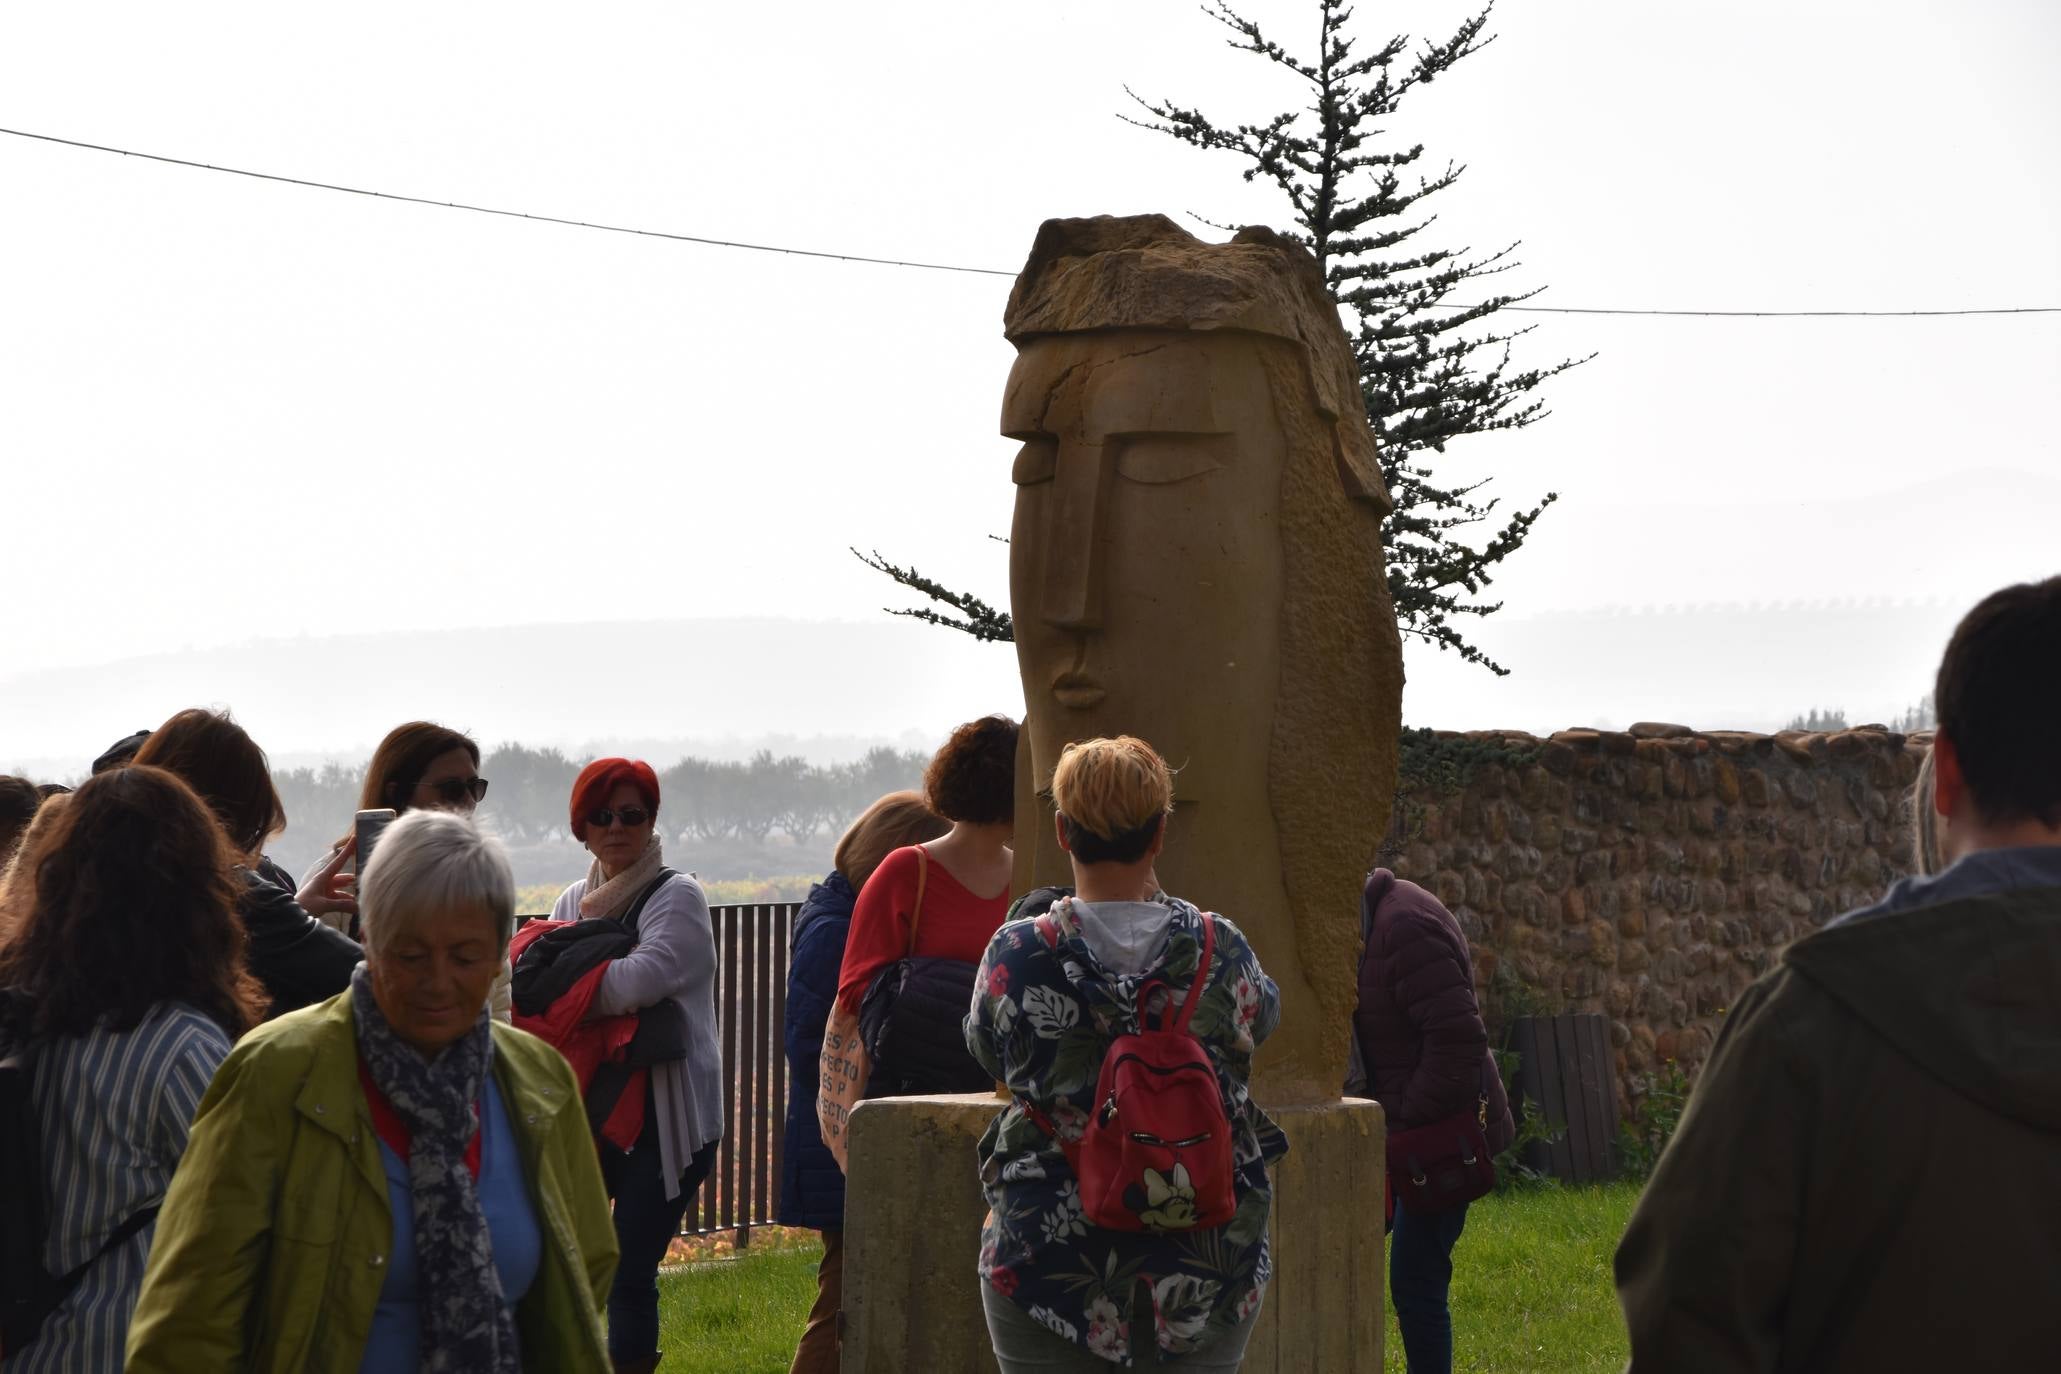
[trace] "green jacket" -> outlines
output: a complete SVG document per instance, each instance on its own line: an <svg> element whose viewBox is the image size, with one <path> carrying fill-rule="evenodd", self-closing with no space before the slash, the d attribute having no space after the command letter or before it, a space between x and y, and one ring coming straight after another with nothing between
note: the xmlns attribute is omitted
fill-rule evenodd
<svg viewBox="0 0 2061 1374"><path fill-rule="evenodd" d="M156 1227L140 1295L129 1327L126 1369L136 1374L260 1371L272 1374L356 1374L382 1287L393 1232L389 1196L375 1132L359 1078L350 993L262 1025L244 1038L223 1063L202 1102ZM555 1049L523 1031L495 1022L493 1070L514 1126L543 1241L540 1270L516 1312L524 1368L542 1371L608 1371L601 1311L617 1262L617 1248L598 1162L573 1072Z"/></svg>
<svg viewBox="0 0 2061 1374"><path fill-rule="evenodd" d="M2061 888L2020 888L1853 919L1800 940L1732 1009L1677 1130L1632 1217L1615 1259L1635 1374L1873 1374L1877 1371L2052 1369L2061 1343L2061 948Z"/></svg>

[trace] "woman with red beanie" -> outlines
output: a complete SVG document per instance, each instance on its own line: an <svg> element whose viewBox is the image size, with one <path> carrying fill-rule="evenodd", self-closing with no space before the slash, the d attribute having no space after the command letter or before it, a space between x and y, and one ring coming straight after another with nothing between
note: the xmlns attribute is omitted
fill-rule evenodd
<svg viewBox="0 0 2061 1374"><path fill-rule="evenodd" d="M714 997L716 954L708 903L695 877L665 867L656 822L660 799L657 774L643 761L606 757L587 766L575 780L570 803L570 831L595 856L586 877L568 886L553 908L553 920L616 920L633 929L635 948L606 966L590 1015L632 1014L669 1000L677 1005L685 1026L686 1055L649 1068L644 1130L629 1152L600 1142L602 1173L612 1200L620 1260L607 1302L609 1352L616 1374L647 1374L659 1365L656 1272L696 1190L708 1174L724 1125L720 1044Z"/></svg>

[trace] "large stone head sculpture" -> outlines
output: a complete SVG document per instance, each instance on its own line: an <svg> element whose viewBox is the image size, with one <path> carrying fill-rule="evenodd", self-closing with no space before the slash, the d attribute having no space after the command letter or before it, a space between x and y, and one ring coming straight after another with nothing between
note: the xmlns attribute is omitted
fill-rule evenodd
<svg viewBox="0 0 2061 1374"><path fill-rule="evenodd" d="M1359 894L1392 801L1402 676L1398 635L1384 574L1379 522L1389 509L1349 344L1312 255L1266 228L1243 229L1227 244L1204 244L1162 216L1047 221L1010 296L1005 333L1020 351L1004 397L1002 432L1017 440L1010 598L1027 711L1018 775L1017 890L1068 878L1052 829L1049 784L1061 748L1075 739L1129 732L1151 741L1176 769L1176 812L1158 871L1165 888L1238 922L1283 990L1283 1024L1258 1061L1258 1089L1272 1102L1335 1099L1343 1078L1355 996Z"/></svg>

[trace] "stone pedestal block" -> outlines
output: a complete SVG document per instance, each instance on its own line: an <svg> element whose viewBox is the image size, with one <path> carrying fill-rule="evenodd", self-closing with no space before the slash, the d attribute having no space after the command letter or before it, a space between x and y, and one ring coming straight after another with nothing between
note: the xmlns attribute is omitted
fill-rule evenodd
<svg viewBox="0 0 2061 1374"><path fill-rule="evenodd" d="M878 1099L861 1105L851 1116L851 1162L846 1209L843 1374L990 1374L996 1367L987 1340L976 1265L985 1206L975 1171L974 1146L1001 1104L984 1095ZM1274 1170L1275 1200L1270 1230L1275 1271L1242 1367L1249 1374L1328 1374L1381 1368L1386 1266L1382 1225L1385 1135L1380 1106L1369 1101L1346 1099L1328 1103L1268 1109L1290 1140L1290 1154Z"/></svg>

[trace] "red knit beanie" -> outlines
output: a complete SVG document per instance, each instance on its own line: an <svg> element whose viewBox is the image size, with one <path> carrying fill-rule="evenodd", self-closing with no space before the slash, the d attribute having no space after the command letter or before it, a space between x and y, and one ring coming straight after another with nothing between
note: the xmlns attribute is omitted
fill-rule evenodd
<svg viewBox="0 0 2061 1374"><path fill-rule="evenodd" d="M591 811L604 805L607 797L618 783L628 782L638 789L646 806L655 816L658 810L660 795L657 777L651 766L640 760L611 757L593 761L578 775L572 790L570 808L571 833L576 840L584 840L586 817Z"/></svg>

